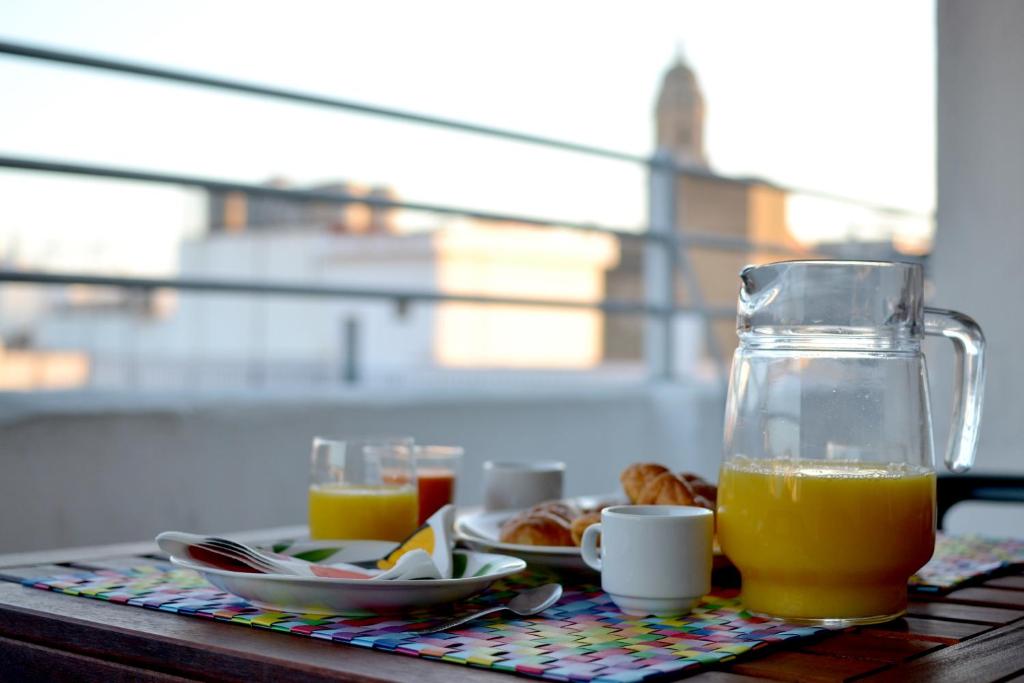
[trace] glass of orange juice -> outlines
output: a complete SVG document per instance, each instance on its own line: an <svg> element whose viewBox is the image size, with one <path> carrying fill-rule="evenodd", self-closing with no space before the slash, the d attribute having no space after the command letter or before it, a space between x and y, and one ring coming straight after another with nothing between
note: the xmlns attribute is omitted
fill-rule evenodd
<svg viewBox="0 0 1024 683"><path fill-rule="evenodd" d="M309 491L309 525L311 539L366 539L400 541L417 529L418 497L415 467L409 451L413 439L406 437L358 438L339 440L316 437L313 443L311 459L311 479Z"/></svg>

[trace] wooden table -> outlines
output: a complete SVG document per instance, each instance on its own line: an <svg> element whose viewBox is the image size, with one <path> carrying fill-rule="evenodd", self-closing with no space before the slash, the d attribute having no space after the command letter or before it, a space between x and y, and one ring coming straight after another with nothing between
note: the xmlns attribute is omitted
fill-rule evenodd
<svg viewBox="0 0 1024 683"><path fill-rule="evenodd" d="M486 683L527 679L494 672L218 623L27 588L15 582L21 577L38 576L73 568L115 568L157 561L155 545L144 543L0 556L0 616L0 680L174 681L189 680L265 681L288 680L407 681L449 683L454 680ZM689 678L702 683L739 683L765 679L789 681L837 681L853 679L875 681L1024 681L1024 569L937 598L915 597L905 618L886 624L830 634L791 648L777 648ZM299 535L300 527L234 534L240 540L258 541Z"/></svg>

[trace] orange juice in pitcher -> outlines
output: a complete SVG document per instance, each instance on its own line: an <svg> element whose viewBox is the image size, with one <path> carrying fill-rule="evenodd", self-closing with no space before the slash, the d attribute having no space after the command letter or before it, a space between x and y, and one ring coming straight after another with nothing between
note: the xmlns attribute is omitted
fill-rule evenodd
<svg viewBox="0 0 1024 683"><path fill-rule="evenodd" d="M819 614L840 614L864 619L901 613L906 607L906 580L932 556L935 536L935 474L931 469L870 463L803 460L756 461L738 457L726 462L721 470L718 524L719 541L737 567L744 567L742 593L745 607L754 612L797 618L813 618Z"/></svg>
<svg viewBox="0 0 1024 683"><path fill-rule="evenodd" d="M926 333L951 338L960 361L946 463L952 471L964 471L973 463L984 381L982 330L963 314L923 307L923 274L919 264L842 261L793 261L744 268L736 318L740 344L734 357L725 414L724 455L718 494L718 531L721 548L741 572L741 600L750 611L799 622L835 626L875 623L897 617L907 609L907 580L930 559L934 546L936 485L927 376L921 341Z"/></svg>

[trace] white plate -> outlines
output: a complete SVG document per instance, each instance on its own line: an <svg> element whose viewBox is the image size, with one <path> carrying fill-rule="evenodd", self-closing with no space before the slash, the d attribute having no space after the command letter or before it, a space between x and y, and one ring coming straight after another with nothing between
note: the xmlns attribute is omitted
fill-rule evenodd
<svg viewBox="0 0 1024 683"><path fill-rule="evenodd" d="M583 562L578 546L542 546L505 543L500 541L500 527L509 518L521 512L519 509L465 515L458 518L455 525L456 535L460 541L474 550L486 552L499 552L525 560L528 564L553 568L590 571L594 571ZM583 508L592 508L602 504L625 504L626 501L621 493L595 496L583 496L566 500Z"/></svg>
<svg viewBox="0 0 1024 683"><path fill-rule="evenodd" d="M217 569L183 559L173 558L174 564L197 571L218 588L243 598L260 607L311 614L334 614L357 611L398 611L441 604L464 599L483 591L496 580L524 570L527 564L521 559L504 555L457 550L455 554L456 578L444 579L375 581L371 580L312 577L243 573ZM283 549L279 543L273 547L279 552L326 564L372 560L383 556L396 546L395 542L352 540L348 541L292 541Z"/></svg>

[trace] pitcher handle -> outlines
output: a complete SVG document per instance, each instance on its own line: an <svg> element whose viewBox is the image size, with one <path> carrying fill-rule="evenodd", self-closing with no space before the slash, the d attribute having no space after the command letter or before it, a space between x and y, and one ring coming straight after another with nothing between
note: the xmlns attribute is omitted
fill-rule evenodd
<svg viewBox="0 0 1024 683"><path fill-rule="evenodd" d="M945 462L950 471L958 473L967 471L974 464L982 408L985 378L984 348L985 340L981 329L973 319L959 312L936 308L926 307L924 311L925 334L943 336L952 340L957 358L954 387L952 420L950 426Z"/></svg>

